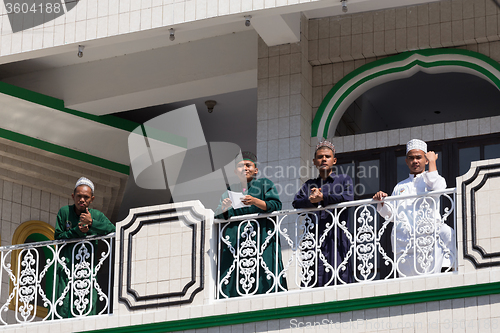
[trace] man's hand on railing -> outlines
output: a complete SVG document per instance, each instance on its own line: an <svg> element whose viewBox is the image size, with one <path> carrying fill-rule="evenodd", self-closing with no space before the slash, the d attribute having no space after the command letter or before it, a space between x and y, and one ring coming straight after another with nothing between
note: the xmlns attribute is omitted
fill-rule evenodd
<svg viewBox="0 0 500 333"><path fill-rule="evenodd" d="M78 225L80 231L85 234L89 231L90 226L87 224L83 222L79 222Z"/></svg>
<svg viewBox="0 0 500 333"><path fill-rule="evenodd" d="M224 266L218 256L217 298L228 298L233 296L225 292L228 286L238 286L234 295L248 297L262 293L270 294L290 290L341 286L351 282L362 283L415 276L425 276L441 272L443 267L448 271L456 270L455 227L454 219L451 227L444 223L448 217L454 218L455 196L457 190L452 188L418 194L390 196L382 191L377 192L372 198L339 203L319 208L315 207L292 210L277 211L265 214L250 214L231 217L229 222L238 224L236 231L227 236L228 220L215 220L219 225L219 247L214 253L228 252L232 255ZM264 250L277 262L283 260L283 266L270 266L264 262ZM321 193L319 188L314 188L305 198L307 203L312 197ZM319 211L326 211L327 218L321 221ZM267 227L262 224L263 219L270 222ZM270 285L264 285L262 281L271 281ZM349 240L342 244L343 235ZM329 200L325 191L323 200ZM278 246L278 238L282 245ZM266 279L259 280L262 275Z"/></svg>
<svg viewBox="0 0 500 333"><path fill-rule="evenodd" d="M382 201L383 199L384 198L388 196L388 194L382 191L378 191L373 197L374 200ZM383 203L380 204L383 205Z"/></svg>

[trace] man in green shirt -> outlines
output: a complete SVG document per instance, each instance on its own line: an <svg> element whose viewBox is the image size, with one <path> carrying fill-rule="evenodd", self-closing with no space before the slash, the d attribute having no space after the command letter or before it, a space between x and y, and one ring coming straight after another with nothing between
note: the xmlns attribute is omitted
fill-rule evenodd
<svg viewBox="0 0 500 333"><path fill-rule="evenodd" d="M219 281L221 298L278 292L287 290L286 279L284 275L279 237L275 218L270 219L264 218L257 219L253 218L245 222L231 222L222 225L219 241L221 246L220 261L219 265L220 275ZM272 181L266 178L256 178L258 172L256 155L245 151L237 160L235 172L239 179L239 183L230 185L230 190L242 194L237 200L245 206L234 205L229 196L229 191L223 193L218 207L215 212L215 218L227 219L231 217L255 213L268 213L281 210L282 206L278 193Z"/></svg>
<svg viewBox="0 0 500 333"><path fill-rule="evenodd" d="M57 311L56 317L68 318L96 314L97 298L97 278L94 274L94 267L90 268L91 257L86 257L85 254L94 255L93 263L95 267L100 258L95 257L98 253L96 249L97 241L81 244L73 243L59 246L59 263L57 271L57 285L56 289ZM54 239L68 239L81 238L92 235L104 235L115 232L115 227L103 213L89 207L94 199L94 185L88 178L82 177L76 183L72 197L75 204L62 207L58 212ZM73 276L72 283L68 287L69 276ZM62 266L63 261L66 265ZM70 305L72 304L73 312Z"/></svg>

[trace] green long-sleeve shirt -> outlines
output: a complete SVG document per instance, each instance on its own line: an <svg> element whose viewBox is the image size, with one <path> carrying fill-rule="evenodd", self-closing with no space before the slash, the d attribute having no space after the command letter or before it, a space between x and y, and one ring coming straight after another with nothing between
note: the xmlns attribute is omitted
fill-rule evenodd
<svg viewBox="0 0 500 333"><path fill-rule="evenodd" d="M116 228L103 213L95 209L89 209L89 211L93 220L92 224L89 230L86 234L81 232L78 227L79 217L76 213L73 205L67 205L60 209L57 215L57 220L54 235L55 239L68 239L81 238L90 235L104 235L115 232Z"/></svg>
<svg viewBox="0 0 500 333"><path fill-rule="evenodd" d="M259 255L251 258L256 260L260 258L255 266L250 278L255 280L251 284L249 293L263 294L268 292L281 291L287 290L287 283L282 273L283 268L279 238L275 223L266 218L259 218L258 225L254 222L250 222L255 228L260 230L260 243L255 244L258 248ZM228 192L223 193L219 206L215 212L216 219L255 213L268 213L282 209L282 205L278 193L272 181L266 178L258 178L248 183L248 189L243 195L250 195L266 202L266 211L253 205L236 209L231 208L222 213L222 201L228 197ZM220 297L235 297L245 293L242 283L238 279L237 270L241 270L241 266L233 271L233 266L237 260L226 243L221 243L221 254L219 266L220 270ZM239 230L240 222L232 222L224 225L223 237L230 242L233 248L238 248L238 238L242 239L243 230ZM231 185L231 191L242 191L241 184ZM268 272L273 276L268 276ZM251 237L256 239L255 235ZM239 259L248 259L248 257ZM264 267L268 268L267 272Z"/></svg>
<svg viewBox="0 0 500 333"><path fill-rule="evenodd" d="M237 209L229 208L226 212L222 213L222 202L225 198L229 198L227 190L222 196L218 207L215 212L215 218L228 218L233 216L237 216L255 213L266 213L281 210L282 206L278 193L272 181L266 178L260 178L258 179L254 179L248 183L248 189L243 195L250 195L266 202L266 211L263 210L253 205L248 207L244 207ZM236 191L242 191L242 187L241 184L231 185L231 190Z"/></svg>
<svg viewBox="0 0 500 333"><path fill-rule="evenodd" d="M81 232L78 227L79 217L76 213L73 205L69 205L61 208L58 213L54 235L55 239L69 239L82 238L88 235L104 235L115 232L116 228L102 212L94 209L89 209L93 221L89 230L86 234ZM84 297L89 302L84 308L83 314L94 315L98 312L98 297L95 285L98 281L92 278L86 282L92 286L91 292L87 292ZM62 303L58 303L56 309L57 313L63 318L69 318L73 317L72 308L74 313L78 314L75 304L71 305L71 300L73 289L70 289L62 300ZM70 274L74 274L71 270L74 269L71 261L89 260L82 257L74 259L73 250L76 244L65 244L59 253L60 257L64 257L66 269L70 270ZM68 274L61 264L58 264L57 270L56 291L56 297L54 301L59 299L67 285L69 279ZM98 244L98 240L94 241L94 257L96 254L96 249ZM81 278L73 276L73 280L80 281L79 287L81 284ZM91 252L89 245L79 245L85 247ZM95 258L94 265L99 259ZM85 269L80 266L80 270ZM93 266L89 269L94 270Z"/></svg>

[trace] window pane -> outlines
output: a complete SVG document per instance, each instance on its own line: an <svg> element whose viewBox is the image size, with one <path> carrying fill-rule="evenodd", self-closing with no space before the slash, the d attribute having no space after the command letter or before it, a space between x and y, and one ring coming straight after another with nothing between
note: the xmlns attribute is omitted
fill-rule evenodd
<svg viewBox="0 0 500 333"><path fill-rule="evenodd" d="M397 157L397 181L398 183L403 180L409 177L409 171L408 167L405 162L406 156L401 156Z"/></svg>
<svg viewBox="0 0 500 333"><path fill-rule="evenodd" d="M437 154L438 154L438 158L436 162L437 169L439 174L441 175L443 174L442 161L443 154L441 152L437 151L434 152Z"/></svg>
<svg viewBox="0 0 500 333"><path fill-rule="evenodd" d="M490 145L486 145L484 148L484 153L485 159L489 159L500 158L500 144L494 144Z"/></svg>
<svg viewBox="0 0 500 333"><path fill-rule="evenodd" d="M356 169L358 181L360 185L355 188L356 195L361 196L376 193L380 188L379 174L380 170L380 164L379 160L372 160L360 162L357 171Z"/></svg>
<svg viewBox="0 0 500 333"><path fill-rule="evenodd" d="M476 161L480 160L480 147L472 147L468 148L465 148L459 149L459 175L463 175L464 174L470 169L471 163L472 161Z"/></svg>
<svg viewBox="0 0 500 333"><path fill-rule="evenodd" d="M334 165L332 169L334 173L335 173L338 175L342 174L346 174L350 176L353 180L354 182L355 176L355 166L354 162L350 162L352 163L347 163Z"/></svg>

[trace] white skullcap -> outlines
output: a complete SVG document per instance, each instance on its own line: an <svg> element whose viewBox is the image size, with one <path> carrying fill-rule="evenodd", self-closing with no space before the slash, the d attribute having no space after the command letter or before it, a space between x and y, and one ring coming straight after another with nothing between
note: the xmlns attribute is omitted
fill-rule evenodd
<svg viewBox="0 0 500 333"><path fill-rule="evenodd" d="M85 185L91 188L93 194L94 190L94 186L93 182L88 179L84 177L82 177L76 182L75 186L75 190L78 186Z"/></svg>
<svg viewBox="0 0 500 333"><path fill-rule="evenodd" d="M427 153L427 145L424 141L417 139L413 139L409 141L406 146L406 154L408 154L408 152L414 149L416 149L424 151L424 153Z"/></svg>

